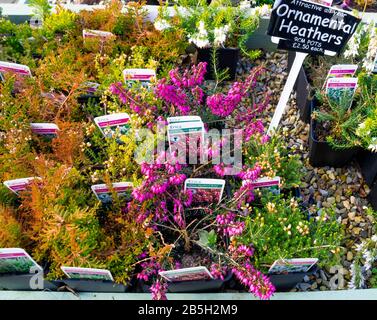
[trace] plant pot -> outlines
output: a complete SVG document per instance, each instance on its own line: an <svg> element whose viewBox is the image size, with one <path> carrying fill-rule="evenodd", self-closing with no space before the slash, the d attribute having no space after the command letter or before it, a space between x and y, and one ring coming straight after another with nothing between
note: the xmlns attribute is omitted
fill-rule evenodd
<svg viewBox="0 0 377 320"><path fill-rule="evenodd" d="M363 150L358 153L357 158L356 158L360 168L360 170L366 183L369 187L371 187L376 179L377 175L377 153L372 152L367 150Z"/></svg>
<svg viewBox="0 0 377 320"><path fill-rule="evenodd" d="M277 292L282 292L289 291L296 287L296 285L302 282L305 276L310 275L311 275L315 272L317 268L316 267L312 267L312 269L307 272L300 272L284 274L273 274L267 275L274 286Z"/></svg>
<svg viewBox="0 0 377 320"><path fill-rule="evenodd" d="M308 81L306 74L306 73L303 67L301 67L298 77L296 81L296 103L298 110L299 108L300 115L300 119L306 123L310 123L312 97L311 99L310 95L311 97L311 86Z"/></svg>
<svg viewBox="0 0 377 320"><path fill-rule="evenodd" d="M305 71L303 67L301 68L293 89L296 91L296 104L299 110L300 114L300 119L306 123L309 123L310 119L311 111L311 99L309 98L311 90L311 87L307 79ZM287 70L289 74L295 58L296 53L292 51L288 51L288 63Z"/></svg>
<svg viewBox="0 0 377 320"><path fill-rule="evenodd" d="M219 71L223 70L228 69L228 76L227 80L232 81L236 78L237 66L239 59L239 48L218 48L216 51L217 56L217 60ZM205 49L197 48L197 62L207 62L207 72L205 75L205 80L214 80L215 76L213 71L212 54L212 48L203 48Z"/></svg>
<svg viewBox="0 0 377 320"><path fill-rule="evenodd" d="M369 194L368 194L367 198L370 204L374 210L377 210L377 181L374 181L374 182L371 187L370 190Z"/></svg>
<svg viewBox="0 0 377 320"><path fill-rule="evenodd" d="M333 149L326 141L318 141L316 137L314 132L317 124L317 122L312 119L310 123L309 146L309 161L312 166L317 167L329 166L337 168L342 167L352 160L354 156L358 153L359 149L358 147L340 150ZM315 107L315 99L312 103L312 111Z"/></svg>
<svg viewBox="0 0 377 320"><path fill-rule="evenodd" d="M22 291L26 291L47 290L56 291L58 287L54 283L49 281L43 280L43 288L39 289L31 289L31 283L34 282L32 278L35 275L31 274L11 274L9 275L4 275L0 276L0 290Z"/></svg>
<svg viewBox="0 0 377 320"><path fill-rule="evenodd" d="M288 51L287 66L287 72L289 73L293 64L293 62L295 58L295 52L291 51ZM297 79L293 88L294 92L295 90L296 92L297 88L298 79ZM297 96L297 93L296 94Z"/></svg>
<svg viewBox="0 0 377 320"><path fill-rule="evenodd" d="M219 292L223 289L225 285L232 277L232 273L230 271L223 280L219 279L205 280L192 281L170 282L168 284L168 292L171 293L215 293ZM145 284L144 282L141 282L142 291L145 293L150 293L150 286Z"/></svg>
<svg viewBox="0 0 377 320"><path fill-rule="evenodd" d="M72 289L77 292L98 292L119 293L125 293L128 287L122 284L118 284L112 281L98 280L71 279L65 279L63 280L58 280L54 283L59 284L59 288L66 286Z"/></svg>

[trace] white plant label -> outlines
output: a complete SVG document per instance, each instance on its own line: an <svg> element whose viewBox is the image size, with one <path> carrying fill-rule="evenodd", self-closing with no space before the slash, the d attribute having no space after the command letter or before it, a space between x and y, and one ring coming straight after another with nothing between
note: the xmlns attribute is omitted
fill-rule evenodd
<svg viewBox="0 0 377 320"><path fill-rule="evenodd" d="M24 249L18 248L0 248L0 274L26 274L35 273L35 271L43 271L42 267L35 262L31 257Z"/></svg>
<svg viewBox="0 0 377 320"><path fill-rule="evenodd" d="M102 133L105 137L112 137L116 132L118 129L120 134L125 134L129 131L130 127L130 118L128 114L126 113L115 113L117 114L112 114L98 117L94 118L94 121Z"/></svg>
<svg viewBox="0 0 377 320"><path fill-rule="evenodd" d="M208 280L213 279L213 277L207 268L202 266L198 266L200 267L185 268L173 270L165 271L161 271L160 270L159 275L168 281L171 282L193 281Z"/></svg>
<svg viewBox="0 0 377 320"><path fill-rule="evenodd" d="M221 201L225 185L225 180L221 179L210 179L194 178L190 178L185 180L184 186L184 190L191 190L193 194L192 203L220 203Z"/></svg>
<svg viewBox="0 0 377 320"><path fill-rule="evenodd" d="M27 178L23 178L5 181L4 180L4 185L10 190L16 194L19 195L19 192L25 191L31 184L34 180L41 180L41 178L37 177L29 177Z"/></svg>
<svg viewBox="0 0 377 320"><path fill-rule="evenodd" d="M76 267L63 267L65 266L61 267L61 268L64 273L67 277L71 279L92 280L97 280L114 281L113 277L110 271L105 269L86 268Z"/></svg>

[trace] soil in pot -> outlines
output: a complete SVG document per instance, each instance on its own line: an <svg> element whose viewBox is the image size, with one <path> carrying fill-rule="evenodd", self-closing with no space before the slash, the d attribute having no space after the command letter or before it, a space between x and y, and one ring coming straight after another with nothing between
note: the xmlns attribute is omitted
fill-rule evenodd
<svg viewBox="0 0 377 320"><path fill-rule="evenodd" d="M228 76L227 80L231 81L235 80L237 70L237 66L239 59L240 54L239 53L239 48L218 48L216 50L218 70L220 71L228 69ZM213 80L217 77L215 77L214 67L212 62L213 48L197 48L197 62L207 62L207 72L205 76L205 80Z"/></svg>

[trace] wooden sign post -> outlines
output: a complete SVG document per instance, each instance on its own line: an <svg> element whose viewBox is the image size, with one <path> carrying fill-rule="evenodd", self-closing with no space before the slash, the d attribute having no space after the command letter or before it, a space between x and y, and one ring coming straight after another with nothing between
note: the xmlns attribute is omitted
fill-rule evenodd
<svg viewBox="0 0 377 320"><path fill-rule="evenodd" d="M356 29L361 20L348 12L343 10L316 3L303 0L276 0L272 12L267 34L272 36L272 41L278 44L278 49L282 49L296 52L295 58L268 130L268 135L277 129L302 65L307 55L336 55L342 50Z"/></svg>

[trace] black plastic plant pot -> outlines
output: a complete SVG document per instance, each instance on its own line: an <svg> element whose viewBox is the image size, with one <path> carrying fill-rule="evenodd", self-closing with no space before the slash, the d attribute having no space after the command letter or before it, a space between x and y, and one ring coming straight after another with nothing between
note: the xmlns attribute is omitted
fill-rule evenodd
<svg viewBox="0 0 377 320"><path fill-rule="evenodd" d="M269 278L271 282L274 286L277 292L284 292L289 291L296 287L297 284L301 283L306 275L310 275L314 272L295 272L297 273L279 274L272 274L268 275Z"/></svg>
<svg viewBox="0 0 377 320"><path fill-rule="evenodd" d="M370 191L367 197L368 200L370 204L374 210L377 210L377 181L375 181L372 185L370 189Z"/></svg>
<svg viewBox="0 0 377 320"><path fill-rule="evenodd" d="M346 149L337 150L331 147L328 142L324 141L318 141L315 135L315 130L317 122L312 119L310 123L309 146L309 161L312 166L317 167L321 167L328 166L338 168L342 167L351 161L358 152L359 148L355 147ZM312 108L314 108L314 101L312 104Z"/></svg>
<svg viewBox="0 0 377 320"><path fill-rule="evenodd" d="M122 284L118 284L112 281L98 280L71 279L65 279L63 280L59 280L54 283L60 283L59 287L62 288L67 287L74 290L76 292L92 292L113 293L125 293L128 287Z"/></svg>
<svg viewBox="0 0 377 320"><path fill-rule="evenodd" d="M230 271L224 279L225 280L217 279L205 280L191 281L169 282L168 285L168 292L171 293L217 293L223 290L226 284L232 277L232 273ZM141 284L143 293L150 293L150 286L142 282Z"/></svg>
<svg viewBox="0 0 377 320"><path fill-rule="evenodd" d="M46 290L57 291L57 285L52 282L44 280L42 284L36 282L33 274L13 274L11 275L4 275L0 276L0 290L21 291L31 291Z"/></svg>
<svg viewBox="0 0 377 320"><path fill-rule="evenodd" d="M293 64L293 62L295 58L295 52L293 51L288 51L288 57L287 62L288 60L287 67L287 72L289 73ZM298 79L297 79L294 86L293 90L297 91L297 87Z"/></svg>
<svg viewBox="0 0 377 320"><path fill-rule="evenodd" d="M367 150L363 150L358 153L358 154L356 158L358 163L360 167L360 170L363 176L364 180L369 187L371 187L376 179L377 175L377 153L372 152Z"/></svg>
<svg viewBox="0 0 377 320"><path fill-rule="evenodd" d="M296 83L296 103L300 113L300 119L306 123L310 123L311 109L311 105L312 101L311 94L311 86L308 81L306 74L306 73L303 67L301 67Z"/></svg>
<svg viewBox="0 0 377 320"><path fill-rule="evenodd" d="M223 70L228 69L228 76L227 80L231 81L235 80L237 70L237 66L239 59L239 48L216 48L217 62L219 71ZM197 59L198 62L207 62L207 72L205 76L205 80L214 80L215 78L214 70L212 60L213 48L198 48L197 51L198 52Z"/></svg>

